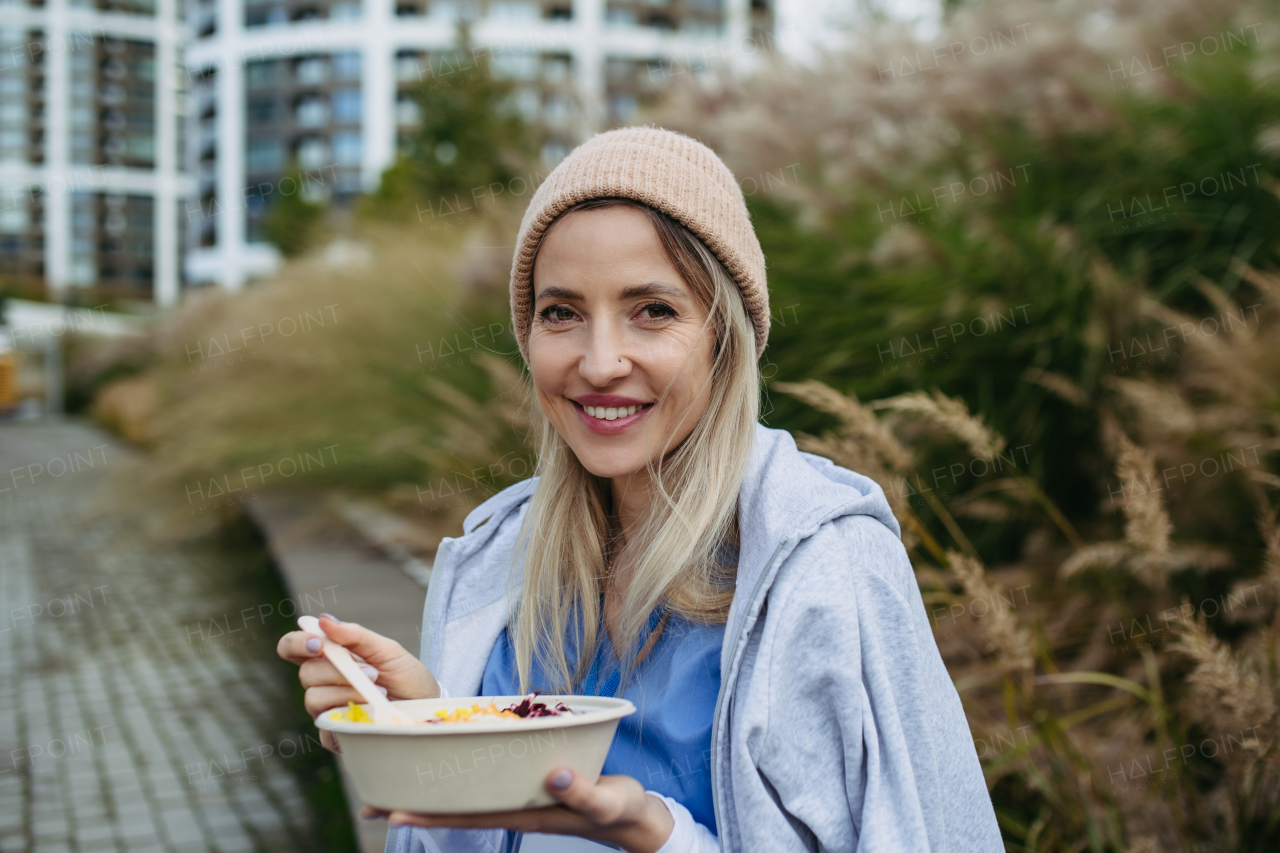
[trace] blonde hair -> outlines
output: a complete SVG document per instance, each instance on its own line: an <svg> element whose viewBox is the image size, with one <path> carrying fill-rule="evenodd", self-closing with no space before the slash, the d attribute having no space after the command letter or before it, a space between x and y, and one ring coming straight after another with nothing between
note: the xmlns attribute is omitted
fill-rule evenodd
<svg viewBox="0 0 1280 853"><path fill-rule="evenodd" d="M713 253L685 227L663 213L630 199L592 199L565 210L547 231L573 212L626 205L646 212L670 260L708 316L702 331L715 333L707 408L684 442L661 458L646 460L651 502L629 539L613 555L613 575L629 574L617 644L623 675L616 695L621 695L635 667L635 647L651 613L658 604L696 624L725 624L738 568L722 561L721 545L739 546L738 494L749 459L761 402L754 327L737 285ZM609 480L588 472L536 403L530 407L537 458L535 473L540 478L516 541L524 545L523 591L514 617L512 634L521 692L570 693L581 684L602 640L600 597L610 579L605 573L612 494ZM576 669L571 674L565 647L572 622L578 651ZM531 674L535 655L554 685L531 685ZM669 384L661 393L654 407L668 406ZM522 552L514 549L513 573ZM574 620L575 607L582 615L581 625Z"/></svg>

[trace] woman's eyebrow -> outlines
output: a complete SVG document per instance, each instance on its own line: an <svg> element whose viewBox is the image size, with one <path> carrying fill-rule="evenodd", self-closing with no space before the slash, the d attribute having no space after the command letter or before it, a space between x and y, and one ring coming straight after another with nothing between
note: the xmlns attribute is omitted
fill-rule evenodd
<svg viewBox="0 0 1280 853"><path fill-rule="evenodd" d="M645 296L664 295L686 299L687 295L682 289L660 282L648 282L643 284L627 286L621 293L621 298L628 299ZM581 301L585 298L581 293L570 288L557 285L549 285L537 294L535 301L550 297L555 298Z"/></svg>

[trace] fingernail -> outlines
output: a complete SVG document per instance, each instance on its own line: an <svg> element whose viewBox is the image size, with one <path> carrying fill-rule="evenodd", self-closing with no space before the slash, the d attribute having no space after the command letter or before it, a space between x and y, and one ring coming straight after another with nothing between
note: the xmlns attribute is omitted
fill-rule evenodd
<svg viewBox="0 0 1280 853"><path fill-rule="evenodd" d="M380 685L375 685L379 691L381 691L384 696L388 695L388 688Z"/></svg>
<svg viewBox="0 0 1280 853"><path fill-rule="evenodd" d="M326 612L321 614L322 616L326 616L338 623L341 624L342 620Z"/></svg>
<svg viewBox="0 0 1280 853"><path fill-rule="evenodd" d="M314 653L320 651L322 646L322 640L318 638L311 638L307 640L306 647L307 651Z"/></svg>
<svg viewBox="0 0 1280 853"><path fill-rule="evenodd" d="M378 673L377 669L369 666L362 666L361 670L366 676L372 680L376 680Z"/></svg>
<svg viewBox="0 0 1280 853"><path fill-rule="evenodd" d="M572 781L572 772L567 769L562 769L553 775L550 780L551 785L555 788L560 789L564 789L568 787Z"/></svg>

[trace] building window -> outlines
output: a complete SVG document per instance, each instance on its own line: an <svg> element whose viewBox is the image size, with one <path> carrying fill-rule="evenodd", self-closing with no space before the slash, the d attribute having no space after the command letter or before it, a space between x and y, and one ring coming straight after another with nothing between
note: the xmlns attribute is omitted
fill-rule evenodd
<svg viewBox="0 0 1280 853"><path fill-rule="evenodd" d="M553 168L568 155L568 147L564 143L554 140L550 140L544 145L541 151L541 157L545 165L549 168Z"/></svg>
<svg viewBox="0 0 1280 853"><path fill-rule="evenodd" d="M273 173L278 171L283 165L282 147L279 141L274 139L254 139L249 142L246 159L247 171L251 173Z"/></svg>
<svg viewBox="0 0 1280 853"><path fill-rule="evenodd" d="M335 123L359 123L361 119L361 90L354 88L336 90L333 94L333 119Z"/></svg>
<svg viewBox="0 0 1280 853"><path fill-rule="evenodd" d="M330 8L329 18L335 20L354 20L359 19L362 15L362 5L358 2L336 2Z"/></svg>
<svg viewBox="0 0 1280 853"><path fill-rule="evenodd" d="M415 126L420 123L421 115L420 105L408 95L402 94L397 99L396 110L397 124L402 125Z"/></svg>
<svg viewBox="0 0 1280 853"><path fill-rule="evenodd" d="M571 96L556 93L548 98L544 110L544 119L551 124L564 124L574 117L576 113L576 103Z"/></svg>
<svg viewBox="0 0 1280 853"><path fill-rule="evenodd" d="M629 123L636 113L638 109L638 105L636 97L630 94L615 95L611 100L611 104L614 121L623 124Z"/></svg>
<svg viewBox="0 0 1280 853"><path fill-rule="evenodd" d="M328 81L329 73L328 63L325 57L309 57L298 60L295 66L295 80L302 85L319 85Z"/></svg>
<svg viewBox="0 0 1280 853"><path fill-rule="evenodd" d="M554 55L545 57L542 77L545 82L552 83L563 83L569 80L571 68L571 60L569 56L561 55Z"/></svg>
<svg viewBox="0 0 1280 853"><path fill-rule="evenodd" d="M247 108L249 124L271 124L275 119L276 101L272 96L249 98Z"/></svg>
<svg viewBox="0 0 1280 853"><path fill-rule="evenodd" d="M125 146L125 157L130 160L139 161L154 161L155 155L155 141L153 136L135 135L128 136Z"/></svg>
<svg viewBox="0 0 1280 853"><path fill-rule="evenodd" d="M358 51L334 53L332 57L334 79L339 80L358 80L361 76L361 55Z"/></svg>
<svg viewBox="0 0 1280 853"><path fill-rule="evenodd" d="M347 131L335 133L333 137L333 146L334 158L338 165L349 166L358 166L361 162L361 133Z"/></svg>
<svg viewBox="0 0 1280 853"><path fill-rule="evenodd" d="M489 4L489 20L505 22L535 22L542 19L542 9L540 3L527 0L500 0Z"/></svg>
<svg viewBox="0 0 1280 853"><path fill-rule="evenodd" d="M517 108L527 122L536 122L540 116L542 105L541 94L533 88L523 88L514 93L514 101Z"/></svg>
<svg viewBox="0 0 1280 853"><path fill-rule="evenodd" d="M312 95L302 96L296 103L295 110L295 123L301 127L321 127L328 123L329 114L328 103L323 97Z"/></svg>
<svg viewBox="0 0 1280 853"><path fill-rule="evenodd" d="M463 16L462 3L457 0L433 0L429 6L429 16L434 19L450 22L456 21Z"/></svg>
<svg viewBox="0 0 1280 853"><path fill-rule="evenodd" d="M634 26L638 23L638 18L636 12L631 9L610 8L606 10L605 23L611 26L619 26L623 27Z"/></svg>
<svg viewBox="0 0 1280 853"><path fill-rule="evenodd" d="M31 220L26 205L27 200L26 196L15 193L13 197L15 204L11 207L0 208L0 233L24 235L28 229Z"/></svg>
<svg viewBox="0 0 1280 853"><path fill-rule="evenodd" d="M524 55L512 54L499 54L493 57L492 66L498 74L518 80L534 80L539 76L540 66L540 58L537 54L529 53Z"/></svg>
<svg viewBox="0 0 1280 853"><path fill-rule="evenodd" d="M418 81L423 79L424 70L421 57L416 54L399 54L396 59L396 79L401 82Z"/></svg>
<svg viewBox="0 0 1280 853"><path fill-rule="evenodd" d="M321 137L312 136L303 138L298 144L296 150L296 159L303 170L314 170L330 164L329 149L326 140Z"/></svg>
<svg viewBox="0 0 1280 853"><path fill-rule="evenodd" d="M248 85L254 87L268 86L276 82L278 74L278 63L272 60L247 63L246 76Z"/></svg>

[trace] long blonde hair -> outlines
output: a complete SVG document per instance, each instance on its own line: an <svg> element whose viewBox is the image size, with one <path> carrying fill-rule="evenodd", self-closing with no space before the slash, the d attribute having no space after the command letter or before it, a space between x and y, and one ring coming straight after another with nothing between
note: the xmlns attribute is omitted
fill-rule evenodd
<svg viewBox="0 0 1280 853"><path fill-rule="evenodd" d="M736 562L723 560L722 546L738 547L738 493L749 460L760 404L759 376L752 323L738 288L721 263L694 234L665 214L630 199L593 199L568 208L551 227L575 211L627 205L646 212L670 260L708 316L704 330L715 334L708 407L684 442L664 457L647 461L650 504L629 539L613 552L613 577L625 572L630 578L622 605L621 633L613 639L621 650L622 679L616 695L621 695L635 667L635 647L653 609L660 605L694 623L725 624L736 581ZM601 630L600 596L610 581L605 572L612 494L609 480L588 472L536 403L529 406L537 457L535 473L540 478L516 542L523 543L523 591L513 622L512 637L522 692L570 693L582 682L600 643L609 639ZM565 647L572 622L578 651L576 670L571 674ZM554 685L531 685L534 654ZM661 393L654 406L668 405L670 384ZM514 549L512 572L519 563L522 547ZM574 620L575 607L581 612L581 625Z"/></svg>

